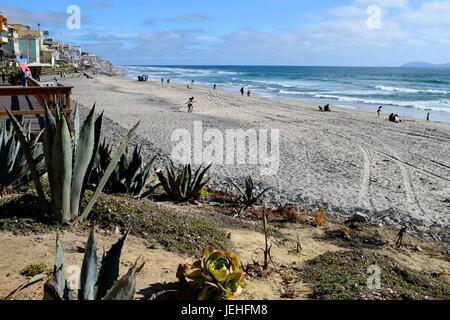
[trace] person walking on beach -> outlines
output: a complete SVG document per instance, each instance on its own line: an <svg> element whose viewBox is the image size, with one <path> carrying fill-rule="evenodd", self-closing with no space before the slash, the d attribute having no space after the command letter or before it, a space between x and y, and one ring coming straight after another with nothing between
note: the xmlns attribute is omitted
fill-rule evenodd
<svg viewBox="0 0 450 320"><path fill-rule="evenodd" d="M184 104L188 106L188 113L192 113L193 111L193 109L194 97L192 97Z"/></svg>
<svg viewBox="0 0 450 320"><path fill-rule="evenodd" d="M215 85L214 83L213 90L216 90L216 84Z"/></svg>
<svg viewBox="0 0 450 320"><path fill-rule="evenodd" d="M167 84L170 84L170 79L167 79Z"/></svg>
<svg viewBox="0 0 450 320"><path fill-rule="evenodd" d="M242 96L244 96L244 88L243 86L240 90Z"/></svg>
<svg viewBox="0 0 450 320"><path fill-rule="evenodd" d="M426 122L430 122L430 113L427 114Z"/></svg>
<svg viewBox="0 0 450 320"><path fill-rule="evenodd" d="M382 108L384 107L380 106L377 111L378 117L379 119L380 117L382 112Z"/></svg>
<svg viewBox="0 0 450 320"><path fill-rule="evenodd" d="M164 78L161 78L161 84L165 83L164 82Z"/></svg>
<svg viewBox="0 0 450 320"><path fill-rule="evenodd" d="M251 92L250 89L248 89L247 94L248 98L249 97L251 96Z"/></svg>
<svg viewBox="0 0 450 320"><path fill-rule="evenodd" d="M3 68L1 75L3 84L5 84L6 78L6 73L4 69Z"/></svg>

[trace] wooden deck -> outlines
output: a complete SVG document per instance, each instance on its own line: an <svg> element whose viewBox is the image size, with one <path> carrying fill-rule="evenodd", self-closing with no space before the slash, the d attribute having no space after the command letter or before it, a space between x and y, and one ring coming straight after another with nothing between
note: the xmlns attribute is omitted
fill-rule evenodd
<svg viewBox="0 0 450 320"><path fill-rule="evenodd" d="M65 115L70 115L72 111L71 106L71 93L72 87L59 86L49 87L42 87L34 80L30 78L28 87L6 86L0 86L0 122L6 123L9 122L6 110L7 109L21 121L31 121L31 128L32 132L38 132L44 128L44 117L45 111L43 106L46 102L53 111L57 103L63 106Z"/></svg>

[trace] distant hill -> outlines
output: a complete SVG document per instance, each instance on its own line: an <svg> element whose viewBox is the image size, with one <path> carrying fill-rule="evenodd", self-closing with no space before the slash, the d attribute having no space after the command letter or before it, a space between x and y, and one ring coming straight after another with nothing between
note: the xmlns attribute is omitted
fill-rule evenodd
<svg viewBox="0 0 450 320"><path fill-rule="evenodd" d="M413 62L402 65L401 67L408 68L450 68L450 63L444 64L434 64L423 62Z"/></svg>

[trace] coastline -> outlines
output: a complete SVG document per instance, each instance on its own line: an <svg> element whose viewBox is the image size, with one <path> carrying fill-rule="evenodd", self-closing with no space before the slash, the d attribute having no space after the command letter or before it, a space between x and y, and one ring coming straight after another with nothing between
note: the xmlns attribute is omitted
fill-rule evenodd
<svg viewBox="0 0 450 320"><path fill-rule="evenodd" d="M238 92L242 86L251 89L253 95L300 102L308 104L323 105L329 104L338 108L342 107L376 112L379 106L383 106L386 114L397 114L401 117L412 118L418 120L425 120L430 112L432 121L450 123L450 110L448 106L450 97L447 89L442 87L441 79L431 85L429 78L433 76L438 78L444 76L448 77L450 73L430 75L423 70L419 69L419 74L424 73L424 78L418 85L415 79L416 75L411 73L411 68L326 67L309 67L245 66L123 66L127 71L127 79L135 80L138 75L147 74L149 78L158 81L162 78L170 78L173 83L186 84L195 79L196 83L211 86L216 83L225 92ZM407 79L396 82L391 78L395 76ZM344 80L350 75L355 77L350 83Z"/></svg>
<svg viewBox="0 0 450 320"><path fill-rule="evenodd" d="M74 86L74 98L86 107L96 102L98 111L105 110L105 116L111 120L106 138L113 141L121 128L128 129L138 121L142 121L137 141L143 144L144 155L158 155L157 165L162 166L167 163L174 145L170 138L173 131L180 128L192 131L194 121L202 121L204 129L217 128L223 131L230 128L269 128L280 129L280 168L278 174L272 177L260 177L258 167L250 165L236 165L214 166L211 171L211 185L215 190L236 193L229 178L238 181L251 174L254 180L272 188L267 197L274 204L295 203L310 209L325 208L337 219L345 220L358 211L367 214L372 224L394 226L410 224L413 231L424 232L449 225L448 204L450 169L446 155L450 154L450 148L443 141L450 141L450 125L443 123L426 124L421 121L410 119L401 124L393 124L385 120L386 115L378 120L376 113L352 109L336 108L330 113L319 112L315 106L297 102L260 97L245 97L198 85L189 90L183 85L173 83L169 85L152 82L145 83L117 78L100 77L95 80L77 79L66 79L67 84ZM184 104L190 95L197 97L194 114L187 114Z"/></svg>

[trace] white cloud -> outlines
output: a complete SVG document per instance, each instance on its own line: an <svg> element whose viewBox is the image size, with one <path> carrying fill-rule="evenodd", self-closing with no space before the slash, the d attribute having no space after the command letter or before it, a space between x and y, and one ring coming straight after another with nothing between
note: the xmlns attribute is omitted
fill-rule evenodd
<svg viewBox="0 0 450 320"><path fill-rule="evenodd" d="M417 10L411 9L406 10L401 17L406 21L410 23L418 24L423 25L450 25L450 0L445 0L441 1L427 1L424 3Z"/></svg>

